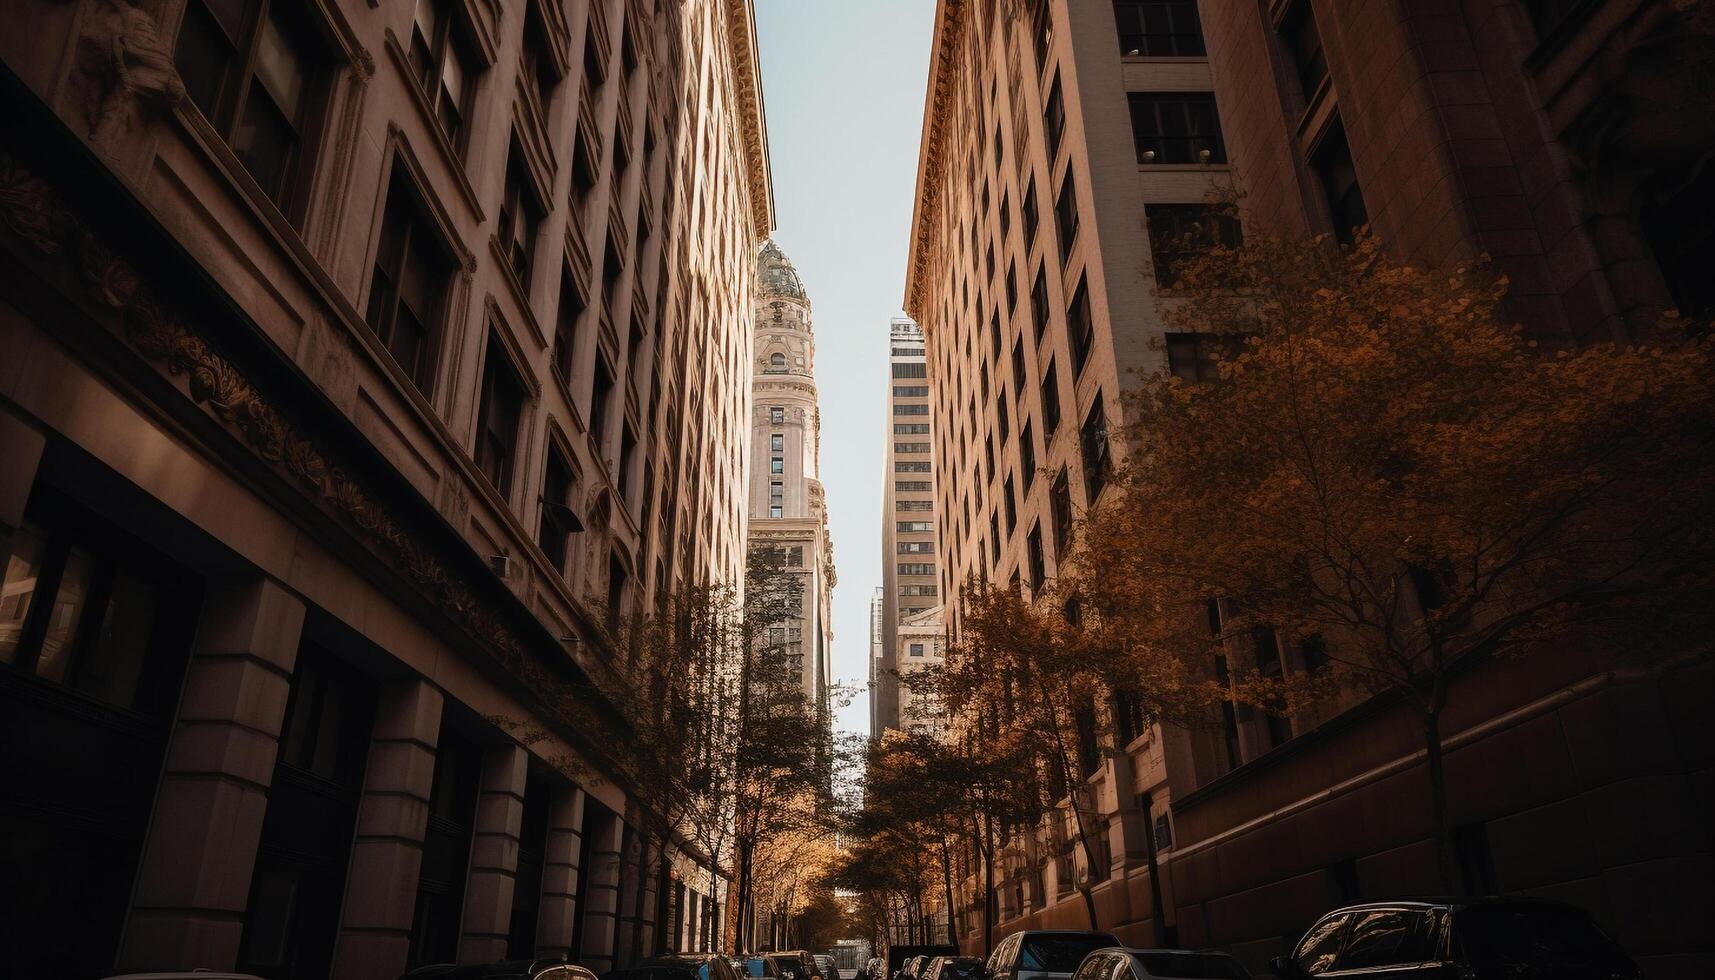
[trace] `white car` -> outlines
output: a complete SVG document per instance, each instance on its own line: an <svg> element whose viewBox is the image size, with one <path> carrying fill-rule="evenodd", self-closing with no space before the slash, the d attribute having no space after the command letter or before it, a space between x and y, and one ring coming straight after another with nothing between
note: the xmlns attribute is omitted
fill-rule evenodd
<svg viewBox="0 0 1715 980"><path fill-rule="evenodd" d="M1247 980L1252 976L1236 958L1224 952L1212 950L1146 949L1111 947L1092 951L1079 966L1072 980Z"/></svg>
<svg viewBox="0 0 1715 980"><path fill-rule="evenodd" d="M1071 977L1088 955L1097 950L1120 946L1119 941L1109 933L1068 930L1031 930L1011 934L998 944L988 960L987 969L988 980L1064 980Z"/></svg>

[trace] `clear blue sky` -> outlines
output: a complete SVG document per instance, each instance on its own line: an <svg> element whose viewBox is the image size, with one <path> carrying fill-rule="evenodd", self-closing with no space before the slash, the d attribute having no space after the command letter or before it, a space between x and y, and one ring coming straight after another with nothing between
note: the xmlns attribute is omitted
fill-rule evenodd
<svg viewBox="0 0 1715 980"><path fill-rule="evenodd" d="M838 580L835 593L833 669L837 681L856 683L860 693L835 721L840 730L867 731L868 707L861 688L867 679L869 596L881 582L880 545L883 452L890 425L884 413L888 379L888 320L900 311L935 0L754 0L777 215L776 240L801 274L813 306L817 381L822 413L821 474L826 487Z"/></svg>

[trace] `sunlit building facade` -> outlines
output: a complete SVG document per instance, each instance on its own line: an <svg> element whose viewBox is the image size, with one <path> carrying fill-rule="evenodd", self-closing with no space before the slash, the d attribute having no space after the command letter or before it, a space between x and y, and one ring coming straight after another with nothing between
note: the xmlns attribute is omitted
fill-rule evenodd
<svg viewBox="0 0 1715 980"><path fill-rule="evenodd" d="M1207 337L1167 332L1160 315L1190 228L1231 241L1256 233L1345 238L1367 223L1394 255L1431 266L1491 255L1513 284L1508 309L1532 333L1554 341L1616 339L1669 305L1707 316L1712 249L1710 139L1690 93L1715 26L1693 8L1668 3L1468 4L1429 13L1376 3L1157 0L938 2L904 304L926 333L940 575L949 638L958 641L958 586L969 577L1038 595L1074 546L1078 516L1110 491L1129 386L1162 370L1194 383L1210 377ZM1092 887L1099 926L1134 944L1230 948L1256 969L1326 910L1347 902L1427 893L1440 888L1424 808L1420 737L1395 704L1357 700L1287 719L1229 704L1195 732L1149 725L1119 689L1079 720L1080 801L1094 838L1093 861L1075 847L1067 805L1007 847L994 898L998 937L1023 928L1087 928L1079 884ZM1592 796L1616 800L1657 785L1672 826L1702 826L1711 818L1693 791L1707 730L1687 723L1686 697L1710 697L1710 670L1622 676L1568 651L1565 656L1476 665L1456 682L1470 714L1450 724L1449 787L1461 888L1558 895L1590 909L1656 977L1707 970L1711 948L1696 930L1660 930L1686 896L1710 909L1698 879L1707 847L1687 834L1654 835L1654 820L1589 819ZM1321 653L1263 632L1233 646L1210 670L1314 671ZM984 898L969 878L958 910L961 933L981 944ZM1238 188L1238 218L1211 218L1206 199ZM1211 601L1213 629L1229 611Z"/></svg>
<svg viewBox="0 0 1715 980"><path fill-rule="evenodd" d="M774 220L751 6L746 0L318 3L75 0L8 5L0 45L6 114L0 132L0 444L0 747L6 886L0 900L0 975L69 976L199 968L283 977L395 978L417 963L567 956L601 971L658 950L714 944L723 888L711 857L675 842L672 875L646 879L637 799L612 763L618 732L566 724L553 699L590 676L624 683L610 628L688 582L738 582L746 549L753 257Z"/></svg>
<svg viewBox="0 0 1715 980"><path fill-rule="evenodd" d="M749 547L774 549L785 556L785 566L802 579L801 609L794 620L773 627L764 642L786 648L790 660L798 665L801 689L812 706L826 718L830 703L832 641L831 606L835 575L825 490L820 480L820 413L814 374L815 350L811 304L798 273L772 239L761 247L756 269L749 483Z"/></svg>
<svg viewBox="0 0 1715 980"><path fill-rule="evenodd" d="M933 437L923 329L907 317L895 317L889 324L889 379L882 518L883 622L875 734L878 738L887 728L901 728L911 692L899 682L905 662L901 650L901 630L907 618L919 616L940 605L940 565L937 559Z"/></svg>

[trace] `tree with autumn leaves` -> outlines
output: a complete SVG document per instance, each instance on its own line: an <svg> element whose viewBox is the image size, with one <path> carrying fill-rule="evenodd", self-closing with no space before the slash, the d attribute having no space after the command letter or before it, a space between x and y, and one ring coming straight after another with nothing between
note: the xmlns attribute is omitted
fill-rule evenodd
<svg viewBox="0 0 1715 980"><path fill-rule="evenodd" d="M1370 696L1398 697L1420 726L1443 887L1454 889L1441 728L1456 672L1485 658L1567 653L1656 659L1706 656L1715 550L1715 409L1711 345L1703 332L1672 317L1631 341L1546 347L1525 336L1504 315L1505 281L1481 268L1430 270L1394 262L1371 238L1351 245L1255 238L1238 247L1199 247L1162 306L1178 350L1201 350L1203 364L1142 379L1128 401L1115 484L1080 522L1077 549L1062 558L1058 580L1027 599L1015 588L969 586L940 696L954 710L997 727L993 741L1035 744L1048 788L1076 788L1082 721L1122 691L1146 722L1207 726L1224 698L1278 713ZM1277 678L1252 670L1216 677L1216 657L1260 634L1315 651L1316 672ZM1061 794L1087 861L1095 858L1078 793ZM1099 927L1086 882L1080 885L1093 927Z"/></svg>
<svg viewBox="0 0 1715 980"><path fill-rule="evenodd" d="M1706 656L1715 550L1715 418L1711 344L1705 333L1668 315L1657 329L1628 342L1543 347L1512 324L1504 314L1505 281L1479 267L1432 271L1395 262L1363 235L1354 247L1257 239L1237 248L1216 248L1181 268L1176 301L1165 305L1170 330L1211 352L1201 383L1164 373L1146 381L1130 402L1117 487L1086 516L1070 579L1133 662L1205 668L1234 638L1263 630L1316 650L1326 669L1282 683L1254 675L1234 677L1236 696L1280 712L1317 698L1384 694L1402 699L1421 727L1443 886L1454 888L1442 742L1452 674L1475 659L1588 650L1613 658ZM1227 610L1213 634L1204 611L1210 598Z"/></svg>

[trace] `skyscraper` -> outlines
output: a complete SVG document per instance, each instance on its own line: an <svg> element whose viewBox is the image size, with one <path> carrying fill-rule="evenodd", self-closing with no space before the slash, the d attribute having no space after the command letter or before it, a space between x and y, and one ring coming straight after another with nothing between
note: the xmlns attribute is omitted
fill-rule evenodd
<svg viewBox="0 0 1715 980"><path fill-rule="evenodd" d="M919 617L939 608L941 585L938 577L932 424L923 330L911 319L897 316L889 324L889 379L882 524L883 618L873 735L902 725L902 704L911 695L898 681L901 667L900 628L908 617Z"/></svg>
<svg viewBox="0 0 1715 980"><path fill-rule="evenodd" d="M775 548L785 553L787 565L803 578L803 608L796 622L772 628L779 633L766 639L771 643L783 643L801 664L803 692L825 717L829 706L832 643L831 602L835 575L824 488L819 478L820 418L815 381L811 304L798 273L772 239L764 244L757 257L752 382L749 548Z"/></svg>

